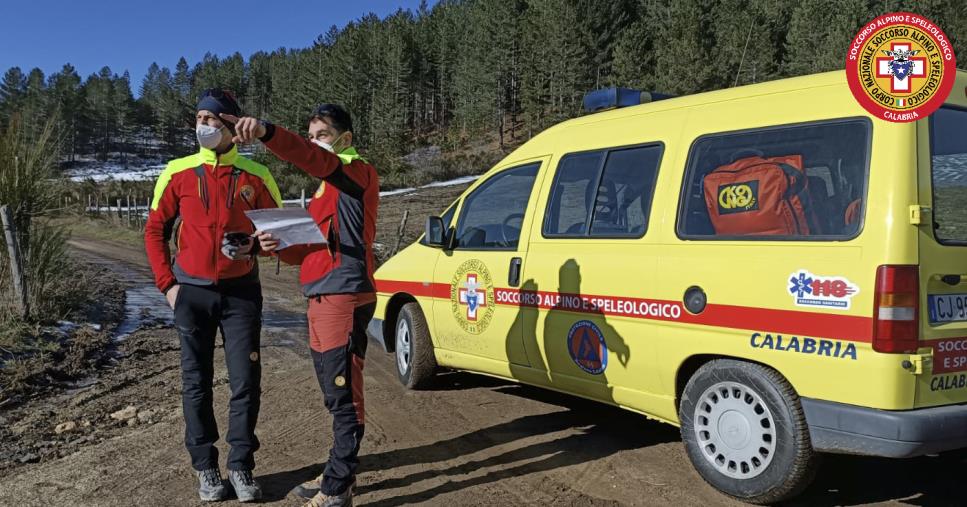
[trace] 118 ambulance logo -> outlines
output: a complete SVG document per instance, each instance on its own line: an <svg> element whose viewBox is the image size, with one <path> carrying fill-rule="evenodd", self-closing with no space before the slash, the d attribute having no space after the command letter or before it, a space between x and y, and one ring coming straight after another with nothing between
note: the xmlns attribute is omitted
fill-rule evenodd
<svg viewBox="0 0 967 507"><path fill-rule="evenodd" d="M848 83L855 98L870 113L884 120L895 122L907 122L926 117L940 107L949 95L955 80L956 62L952 46L943 31L932 22L916 14L901 12L878 17L862 28L853 40L846 59L846 71Z"/></svg>
<svg viewBox="0 0 967 507"><path fill-rule="evenodd" d="M800 270L790 275L789 279L788 292L792 295L795 306L818 307L832 309L849 310L852 298L859 292L859 287L854 284L844 277L815 275L807 270Z"/></svg>

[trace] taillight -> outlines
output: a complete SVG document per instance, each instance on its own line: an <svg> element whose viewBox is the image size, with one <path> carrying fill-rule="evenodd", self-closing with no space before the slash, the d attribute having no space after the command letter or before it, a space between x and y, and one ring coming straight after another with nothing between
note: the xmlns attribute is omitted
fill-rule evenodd
<svg viewBox="0 0 967 507"><path fill-rule="evenodd" d="M878 268L876 278L876 291L874 297L874 312L873 349L878 352L889 353L911 353L917 350L919 343L919 266L903 265L885 265Z"/></svg>

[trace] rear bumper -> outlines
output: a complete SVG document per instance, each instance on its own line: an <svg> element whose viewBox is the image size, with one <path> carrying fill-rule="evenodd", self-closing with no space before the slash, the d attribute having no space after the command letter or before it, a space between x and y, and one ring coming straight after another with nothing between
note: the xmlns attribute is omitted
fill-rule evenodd
<svg viewBox="0 0 967 507"><path fill-rule="evenodd" d="M967 447L967 404L943 406L905 411L887 411L806 398L800 399L809 427L813 447L817 450L824 452L903 458L948 451Z"/></svg>
<svg viewBox="0 0 967 507"><path fill-rule="evenodd" d="M393 346L387 342L385 338L383 320L374 318L369 323L366 330L369 340L377 343L387 352L393 352Z"/></svg>

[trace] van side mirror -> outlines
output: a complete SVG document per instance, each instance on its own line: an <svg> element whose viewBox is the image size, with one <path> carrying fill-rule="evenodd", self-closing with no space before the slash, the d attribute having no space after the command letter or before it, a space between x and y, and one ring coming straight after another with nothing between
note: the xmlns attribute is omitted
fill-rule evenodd
<svg viewBox="0 0 967 507"><path fill-rule="evenodd" d="M425 240L427 245L432 247L441 248L445 247L445 226L441 217L437 216L429 216L427 219L425 229Z"/></svg>

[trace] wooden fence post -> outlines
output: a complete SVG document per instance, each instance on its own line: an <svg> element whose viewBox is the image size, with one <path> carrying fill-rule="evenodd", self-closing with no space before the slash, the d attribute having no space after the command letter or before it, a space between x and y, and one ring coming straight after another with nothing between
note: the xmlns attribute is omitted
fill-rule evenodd
<svg viewBox="0 0 967 507"><path fill-rule="evenodd" d="M396 244L390 256L392 256L399 252L403 239L408 218L408 210L404 210L404 212L399 226L398 233Z"/></svg>
<svg viewBox="0 0 967 507"><path fill-rule="evenodd" d="M5 238L10 259L11 273L13 281L13 288L16 293L21 314L24 319L28 318L30 313L28 297L23 268L23 262L19 248L16 231L16 227L7 205L0 205L0 220L3 226Z"/></svg>

